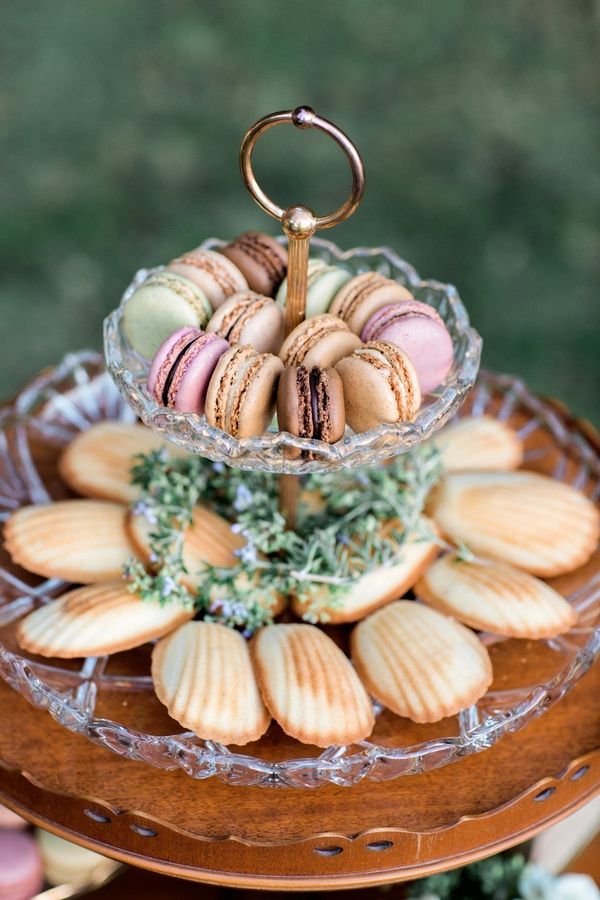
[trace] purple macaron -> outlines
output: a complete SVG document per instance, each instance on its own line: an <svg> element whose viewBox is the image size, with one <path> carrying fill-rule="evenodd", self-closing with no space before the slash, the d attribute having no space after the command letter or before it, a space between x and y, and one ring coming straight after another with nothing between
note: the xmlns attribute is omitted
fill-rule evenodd
<svg viewBox="0 0 600 900"><path fill-rule="evenodd" d="M147 389L158 403L181 412L204 413L206 395L212 374L221 355L230 348L229 342L213 333L208 333L192 327L184 327L171 334L159 347L152 361L147 378Z"/></svg>
<svg viewBox="0 0 600 900"><path fill-rule="evenodd" d="M387 341L396 345L409 356L417 373L422 394L428 393L443 381L452 367L453 359L453 347L451 338L442 319L435 309L425 303L415 300L407 300L382 307L372 315L361 332L362 342L369 342L374 340Z"/></svg>

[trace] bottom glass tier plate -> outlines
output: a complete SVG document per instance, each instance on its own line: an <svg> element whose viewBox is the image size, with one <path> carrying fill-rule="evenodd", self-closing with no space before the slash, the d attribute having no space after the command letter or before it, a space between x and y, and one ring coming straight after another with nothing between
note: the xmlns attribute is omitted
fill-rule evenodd
<svg viewBox="0 0 600 900"><path fill-rule="evenodd" d="M520 729L559 700L587 670L600 652L600 577L597 554L584 568L550 582L573 603L579 614L579 624L566 636L546 641L517 641L484 634L494 665L494 684L475 706L433 725L420 726L380 709L371 740L321 751L295 742L273 724L264 739L241 750L202 740L180 729L155 697L149 672L150 646L108 657L69 661L30 657L20 651L14 637L17 620L39 604L49 602L71 586L62 581L40 579L14 567L3 549L0 564L0 675L32 704L49 712L61 725L120 755L166 769L181 768L194 778L218 777L230 784L313 788L328 783L349 786L364 778L383 780L432 770L492 746L503 734ZM19 506L69 496L57 474L56 461L63 447L81 430L102 419L134 419L104 370L98 353L69 354L60 365L38 376L0 415L0 518L5 519ZM461 415L491 414L514 425L526 444L526 467L573 484L595 500L600 494L600 456L569 417L529 393L523 383L511 377L483 373Z"/></svg>

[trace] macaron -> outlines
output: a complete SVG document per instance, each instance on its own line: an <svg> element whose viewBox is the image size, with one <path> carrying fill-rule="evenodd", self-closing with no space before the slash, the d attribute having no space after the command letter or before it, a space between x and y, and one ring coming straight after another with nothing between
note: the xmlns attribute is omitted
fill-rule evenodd
<svg viewBox="0 0 600 900"><path fill-rule="evenodd" d="M277 384L283 365L279 357L268 353L257 353L250 345L235 346L221 356L212 376L206 399L206 414L207 422L235 437L242 438L261 435L267 429L273 414L276 397Z"/></svg>
<svg viewBox="0 0 600 900"><path fill-rule="evenodd" d="M152 275L138 287L125 304L123 315L123 325L124 331L133 348L144 357L151 358L163 341L174 331L185 326L199 328L205 327L211 317L213 310L204 292L195 284L186 278L172 272L164 271Z"/></svg>
<svg viewBox="0 0 600 900"><path fill-rule="evenodd" d="M0 829L21 829L27 826L27 821L3 805L0 805Z"/></svg>
<svg viewBox="0 0 600 900"><path fill-rule="evenodd" d="M441 317L433 307L417 300L409 300L398 303L389 304L381 308L371 316L362 330L361 335L363 341L383 340L395 344L409 356L417 372L421 393L425 394L437 387L445 378L452 367L453 359L453 349L452 340Z"/></svg>
<svg viewBox="0 0 600 900"><path fill-rule="evenodd" d="M93 882L100 883L119 868L119 863L88 849L58 837L41 829L37 829L36 834L44 864L46 880L53 886L68 884L81 889Z"/></svg>
<svg viewBox="0 0 600 900"><path fill-rule="evenodd" d="M360 334L371 316L382 307L391 303L413 299L412 295L409 290L397 282L377 272L369 271L351 278L336 295L332 303L329 311L343 319L355 333Z"/></svg>
<svg viewBox="0 0 600 900"><path fill-rule="evenodd" d="M279 355L287 367L302 364L307 368L314 366L326 367L334 365L338 360L351 353L361 344L360 338L350 330L349 326L338 317L325 313L304 320L289 334L281 347Z"/></svg>
<svg viewBox="0 0 600 900"><path fill-rule="evenodd" d="M360 433L374 428L383 423L394 423L413 420L420 406L421 396L417 373L409 357L395 345L385 341L372 341L358 348L350 355L339 361L335 367L342 380L344 390L346 421L355 432Z"/></svg>
<svg viewBox="0 0 600 900"><path fill-rule="evenodd" d="M236 265L220 253L214 251L196 248L171 261L168 266L169 270L185 277L198 286L205 294L214 309L218 308L227 298L233 294L248 288L248 283Z"/></svg>
<svg viewBox="0 0 600 900"><path fill-rule="evenodd" d="M308 276L305 318L322 314L328 311L333 299L341 288L352 278L351 272L339 266L331 265L320 259L314 258L308 261ZM285 307L287 296L287 277L282 283L276 298L278 303Z"/></svg>
<svg viewBox="0 0 600 900"><path fill-rule="evenodd" d="M320 368L315 366L310 369L302 365L286 367L279 381L277 400L277 413L279 429L299 437L315 439L330 443L334 443L343 437L345 428L344 395L341 378L333 367Z"/></svg>
<svg viewBox="0 0 600 900"><path fill-rule="evenodd" d="M271 298L252 291L245 291L234 294L219 307L208 324L207 331L212 332L229 341L231 345L243 344L252 346L258 352L278 353L284 337L284 316L282 308Z"/></svg>
<svg viewBox="0 0 600 900"><path fill-rule="evenodd" d="M250 289L260 294L273 297L286 275L288 263L288 253L286 248L271 236L261 232L247 232L238 237L219 251L237 266L246 279Z"/></svg>
<svg viewBox="0 0 600 900"><path fill-rule="evenodd" d="M194 328L182 328L173 333L161 344L152 361L147 378L147 388L149 392L159 404L181 412L204 413L206 395L211 377L219 359L231 347L227 341L215 334L210 334Z"/></svg>
<svg viewBox="0 0 600 900"><path fill-rule="evenodd" d="M28 900L41 891L44 879L42 858L37 843L28 832L8 831L0 831L0 900Z"/></svg>

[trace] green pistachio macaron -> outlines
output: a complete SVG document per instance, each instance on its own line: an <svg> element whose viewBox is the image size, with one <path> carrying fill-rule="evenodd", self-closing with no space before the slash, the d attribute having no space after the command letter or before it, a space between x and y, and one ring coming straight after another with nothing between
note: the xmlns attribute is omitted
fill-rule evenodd
<svg viewBox="0 0 600 900"><path fill-rule="evenodd" d="M136 290L126 302L123 314L123 325L124 331L133 348L144 357L151 358L166 338L175 331L183 327L205 328L212 314L212 307L202 290L187 278L167 271L163 271L152 275Z"/></svg>
<svg viewBox="0 0 600 900"><path fill-rule="evenodd" d="M323 260L315 258L308 261L308 279L305 317L307 318L326 313L339 290L351 279L352 273L342 267L334 265L329 265ZM276 297L278 303L284 306L287 298L287 277L282 283Z"/></svg>

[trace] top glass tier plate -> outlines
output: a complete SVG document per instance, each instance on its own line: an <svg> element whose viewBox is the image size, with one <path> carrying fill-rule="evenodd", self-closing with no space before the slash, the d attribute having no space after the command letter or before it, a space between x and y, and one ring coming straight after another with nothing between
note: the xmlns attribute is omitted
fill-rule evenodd
<svg viewBox="0 0 600 900"><path fill-rule="evenodd" d="M135 289L157 269L140 270L125 292L119 307L108 316L105 322L104 346L106 366L127 403L145 423L174 443L191 452L244 469L260 469L277 473L300 473L325 471L371 464L409 450L431 435L456 413L473 386L478 372L481 350L481 337L470 325L468 314L455 288L451 285L429 280L422 280L414 268L388 248L359 248L343 251L331 242L316 238L311 241L311 256L348 267L355 275L372 269L409 287L416 298L433 306L442 316L451 335L454 347L454 364L444 383L426 398L414 422L382 425L365 433L357 434L347 430L345 437L334 445L315 440L298 438L285 432L269 431L257 438L237 439L208 424L203 416L178 412L158 405L145 386L149 362L133 350L122 330L123 311ZM225 244L222 240L209 239L202 244L202 248L215 249ZM305 452L297 459L289 459L289 448L298 448Z"/></svg>

